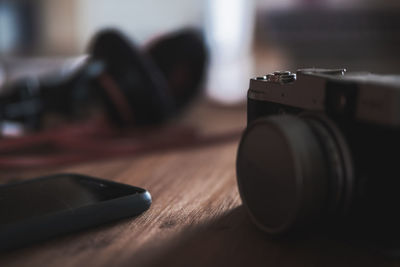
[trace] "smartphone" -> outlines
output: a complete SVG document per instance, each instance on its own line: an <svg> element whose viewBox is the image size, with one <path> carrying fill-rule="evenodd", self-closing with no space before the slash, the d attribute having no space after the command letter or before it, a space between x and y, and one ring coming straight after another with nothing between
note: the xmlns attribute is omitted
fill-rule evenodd
<svg viewBox="0 0 400 267"><path fill-rule="evenodd" d="M0 186L0 252L24 246L46 239L123 218L138 215L147 210L151 204L151 196L149 192L141 188L91 177L77 174L58 174L50 176L37 178L22 182Z"/></svg>

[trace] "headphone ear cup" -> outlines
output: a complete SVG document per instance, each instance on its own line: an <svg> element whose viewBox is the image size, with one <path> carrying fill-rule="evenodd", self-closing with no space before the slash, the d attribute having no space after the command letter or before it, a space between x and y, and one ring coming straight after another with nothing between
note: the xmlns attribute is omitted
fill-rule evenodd
<svg viewBox="0 0 400 267"><path fill-rule="evenodd" d="M207 50L202 36L199 31L192 29L186 29L170 34L166 35L149 44L146 50L149 55L167 80L169 90L175 104L175 108L179 110L188 104L199 92L201 88L201 84L204 79L206 64L208 59Z"/></svg>
<svg viewBox="0 0 400 267"><path fill-rule="evenodd" d="M89 50L93 61L99 61L105 64L105 71L98 79L96 88L100 88L99 93L105 104L109 115L114 122L121 126L140 125L153 124L163 122L173 113L174 107L172 99L168 93L168 86L167 82L159 68L153 63L152 59L142 52L120 32L116 30L103 30L94 37L89 47Z"/></svg>

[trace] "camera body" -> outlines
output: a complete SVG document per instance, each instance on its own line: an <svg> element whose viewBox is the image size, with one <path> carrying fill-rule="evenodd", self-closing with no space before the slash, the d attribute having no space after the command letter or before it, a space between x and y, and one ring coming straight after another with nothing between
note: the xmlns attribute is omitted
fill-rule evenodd
<svg viewBox="0 0 400 267"><path fill-rule="evenodd" d="M307 228L323 225L330 228L345 229L379 239L394 239L400 237L400 213L397 209L400 205L400 162L397 157L400 149L400 76L363 73L346 74L346 69L301 69L294 74L287 71L275 72L264 76L251 79L248 94L248 124L240 143L237 156L237 177L239 189L243 203L253 221L262 229L270 234L281 235Z"/></svg>

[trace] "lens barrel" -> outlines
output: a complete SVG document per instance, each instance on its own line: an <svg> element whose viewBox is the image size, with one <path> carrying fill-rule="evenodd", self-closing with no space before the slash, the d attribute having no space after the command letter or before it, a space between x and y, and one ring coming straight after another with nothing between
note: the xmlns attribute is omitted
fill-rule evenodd
<svg viewBox="0 0 400 267"><path fill-rule="evenodd" d="M243 135L238 149L236 166L238 187L243 203L254 222L264 231L271 234L283 234L320 220L329 216L337 216L345 213L351 202L353 178L350 154L346 144L338 129L328 119L318 116L307 116L299 117L288 115L280 115L258 119L250 123Z"/></svg>

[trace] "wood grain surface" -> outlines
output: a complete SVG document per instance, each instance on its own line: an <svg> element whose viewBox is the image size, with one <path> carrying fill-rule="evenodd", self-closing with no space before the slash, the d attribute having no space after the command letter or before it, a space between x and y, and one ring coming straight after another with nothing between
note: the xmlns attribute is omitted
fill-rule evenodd
<svg viewBox="0 0 400 267"><path fill-rule="evenodd" d="M356 246L321 235L309 235L299 240L272 240L258 230L249 220L241 203L236 184L234 165L238 140L191 149L180 149L120 159L114 159L44 170L22 170L2 172L0 180L4 183L10 180L26 178L59 172L75 172L113 180L146 188L152 193L153 204L147 212L135 218L129 218L76 233L60 237L26 248L17 250L0 255L0 266L398 266L400 262L383 256L365 248ZM179 120L183 123L198 125L206 134L244 128L245 123L245 107L229 108L220 108L208 103L201 103L194 106L187 115Z"/></svg>

